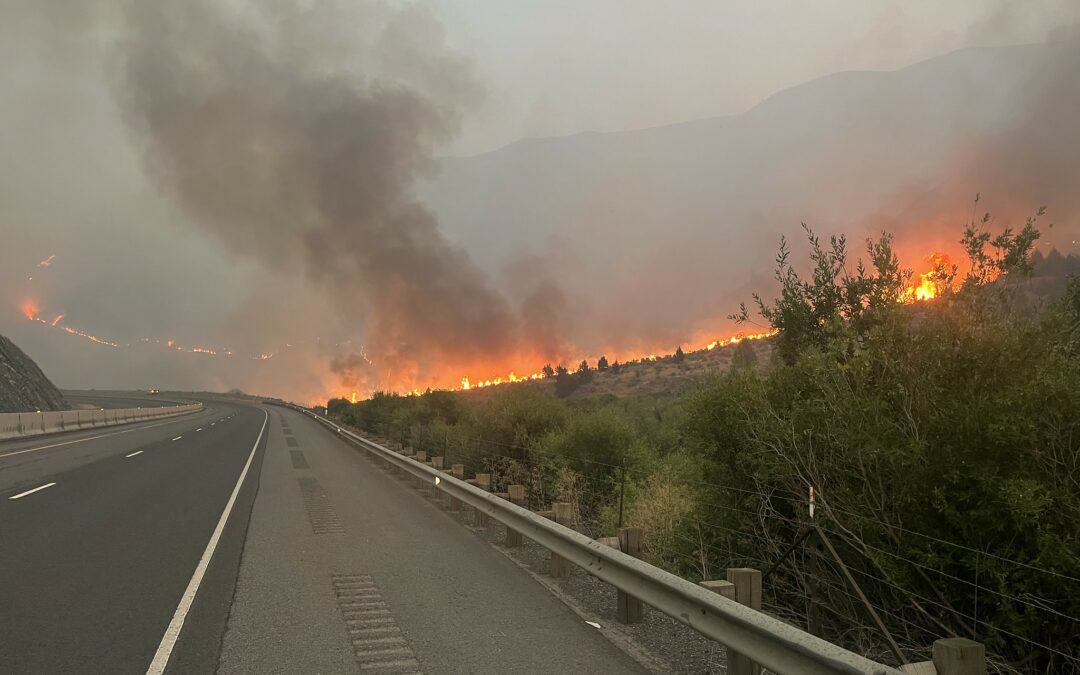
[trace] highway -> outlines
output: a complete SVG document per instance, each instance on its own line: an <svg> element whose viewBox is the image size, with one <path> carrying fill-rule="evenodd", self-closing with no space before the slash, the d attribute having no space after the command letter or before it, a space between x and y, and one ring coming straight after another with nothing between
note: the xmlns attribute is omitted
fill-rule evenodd
<svg viewBox="0 0 1080 675"><path fill-rule="evenodd" d="M109 409L126 408L172 406L189 399L173 394L148 395L143 392L102 392L79 390L79 391L62 391L67 402L73 407L93 407Z"/></svg>
<svg viewBox="0 0 1080 675"><path fill-rule="evenodd" d="M174 419L0 443L0 673L127 673L378 672L641 672L641 668L514 564L413 489L394 480L318 424L289 409L221 399L205 399L203 412Z"/></svg>

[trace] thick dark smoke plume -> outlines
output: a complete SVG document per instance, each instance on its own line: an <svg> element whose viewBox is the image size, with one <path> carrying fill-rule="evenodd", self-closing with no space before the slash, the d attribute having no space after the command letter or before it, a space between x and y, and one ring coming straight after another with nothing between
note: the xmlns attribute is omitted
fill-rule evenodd
<svg viewBox="0 0 1080 675"><path fill-rule="evenodd" d="M349 35L341 33L344 18L329 10L304 9L289 2L270 3L257 13L234 13L215 2L141 2L130 5L116 92L127 123L158 186L178 200L198 224L220 237L232 250L286 270L301 270L326 293L339 298L342 312L365 325L368 352L383 374L393 370L398 381L429 375L438 363L470 363L511 349L518 334L510 307L463 251L452 246L440 233L435 217L412 196L413 181L430 168L433 150L456 133L461 113L480 93L466 62L445 50L439 25L416 7L399 11L378 4L348 15ZM368 384L356 358L336 362L336 369L357 384Z"/></svg>

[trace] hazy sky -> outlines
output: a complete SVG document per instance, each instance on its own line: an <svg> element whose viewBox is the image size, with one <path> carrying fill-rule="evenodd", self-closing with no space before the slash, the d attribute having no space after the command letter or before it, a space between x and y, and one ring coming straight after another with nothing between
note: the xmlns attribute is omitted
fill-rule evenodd
<svg viewBox="0 0 1080 675"><path fill-rule="evenodd" d="M526 137L556 136L579 132L634 129L742 112L775 91L840 70L891 70L966 46L1040 42L1076 14L1077 0L947 0L870 1L866 0L679 0L671 2L648 0L428 0L434 12L444 20L450 44L471 55L481 80L488 85L488 101L466 117L462 135L448 152L472 155Z"/></svg>
<svg viewBox="0 0 1080 675"><path fill-rule="evenodd" d="M517 351L540 317L565 310L597 287L550 278L550 261L568 242L541 228L514 226L519 203L452 229L447 212L429 213L411 189L439 155L475 155L524 138L634 129L743 112L777 91L841 70L892 70L967 46L1040 42L1071 26L1080 4L1077 0L908 2L819 1L445 0L382 3L212 0L152 3L139 0L9 0L0 6L0 330L26 349L62 387L242 388L305 399L341 389L343 376L375 386L400 377L411 360L417 385L443 360L483 361L486 349L505 352L538 368L536 344ZM597 210L575 213L597 229L576 228L574 246L583 251L606 247L619 223L609 208L634 188L618 182ZM622 206L637 213L655 209L654 234L686 222L685 204L638 191ZM695 255L654 251L671 269L692 267L706 277L713 265L708 246L689 230L682 235ZM167 339L184 346L234 350L238 356L215 358L165 350ZM674 184L689 176L669 174L646 158L640 178ZM515 241L508 261L484 259L484 243ZM112 349L60 331L64 325L121 343ZM64 313L56 328L26 320L22 308L32 300L49 323ZM697 215L719 237L749 224L712 222L712 212ZM640 240L612 253L617 261L653 251ZM490 180L460 201L482 201L499 186ZM384 360L372 365L365 350L380 333ZM789 204L783 220L796 228L806 204ZM725 316L732 299L715 297L706 314ZM545 188L574 199L578 187L553 181ZM506 265L518 271L511 290L495 271ZM580 325L559 338L572 344ZM652 318L626 306L642 322Z"/></svg>

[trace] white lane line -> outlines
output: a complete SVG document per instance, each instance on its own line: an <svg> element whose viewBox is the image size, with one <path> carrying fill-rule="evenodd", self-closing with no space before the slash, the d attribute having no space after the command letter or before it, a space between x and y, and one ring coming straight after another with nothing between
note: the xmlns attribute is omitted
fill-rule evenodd
<svg viewBox="0 0 1080 675"><path fill-rule="evenodd" d="M20 450L0 454L0 458L18 455L36 451L69 445L133 432L188 421L182 418L175 419L165 422L144 426L133 427L120 431L53 444Z"/></svg>
<svg viewBox="0 0 1080 675"><path fill-rule="evenodd" d="M216 425L216 422L211 422L210 426L212 426Z"/></svg>
<svg viewBox="0 0 1080 675"><path fill-rule="evenodd" d="M19 499L26 496L53 486L57 484L55 482L51 482L26 491L10 497L8 498L11 500Z"/></svg>
<svg viewBox="0 0 1080 675"><path fill-rule="evenodd" d="M172 439L172 441L176 441L181 439L183 438L182 434L181 436L178 436Z"/></svg>
<svg viewBox="0 0 1080 675"><path fill-rule="evenodd" d="M220 539L222 533L251 464L255 453L266 429L269 413L264 409L264 422L262 426L236 484L213 533L177 608L147 671L147 675L159 675L164 672L187 615Z"/></svg>
<svg viewBox="0 0 1080 675"><path fill-rule="evenodd" d="M194 431L199 432L200 432L204 429L200 428L198 428Z"/></svg>
<svg viewBox="0 0 1080 675"><path fill-rule="evenodd" d="M129 458L130 458L143 453L143 452L144 451L140 450L129 454L124 457Z"/></svg>

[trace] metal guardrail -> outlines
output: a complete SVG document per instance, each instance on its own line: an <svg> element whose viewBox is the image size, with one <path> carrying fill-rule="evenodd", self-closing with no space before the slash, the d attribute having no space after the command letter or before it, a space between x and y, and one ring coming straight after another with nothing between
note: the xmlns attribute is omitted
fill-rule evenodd
<svg viewBox="0 0 1080 675"><path fill-rule="evenodd" d="M303 408L293 407L332 429L337 433L404 471L430 483L437 489L482 512L602 580L639 599L652 607L777 673L899 675L900 671L858 655L769 616L702 588L688 581L605 545L508 501L375 443Z"/></svg>

